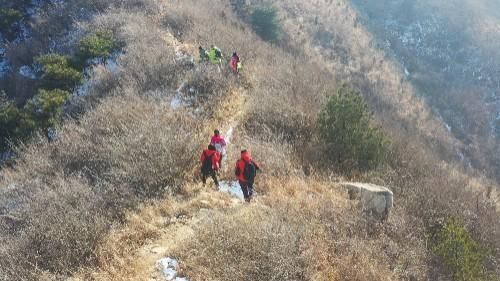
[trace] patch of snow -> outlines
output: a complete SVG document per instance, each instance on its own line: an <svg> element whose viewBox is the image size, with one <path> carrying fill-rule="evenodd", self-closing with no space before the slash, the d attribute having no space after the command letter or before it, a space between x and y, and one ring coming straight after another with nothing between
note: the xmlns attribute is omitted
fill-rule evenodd
<svg viewBox="0 0 500 281"><path fill-rule="evenodd" d="M89 60L87 62L90 66L84 69L84 73L86 78L84 82L78 87L77 87L75 91L75 95L80 97L87 95L91 86L96 82L92 78L92 71L94 67L102 66L108 71L113 74L117 74L121 68L117 61L118 56L122 53L114 53L111 57L104 60L98 58Z"/></svg>
<svg viewBox="0 0 500 281"><path fill-rule="evenodd" d="M116 54L110 57L111 58L106 59L105 64L106 69L108 69L111 73L115 74L119 72L120 68L119 64L117 63L117 59L119 55L120 54Z"/></svg>
<svg viewBox="0 0 500 281"><path fill-rule="evenodd" d="M446 123L444 123L444 125L448 131L449 132L451 132L451 128L452 129L450 125Z"/></svg>
<svg viewBox="0 0 500 281"><path fill-rule="evenodd" d="M67 28L56 36L48 36L49 44L49 48L50 52L57 53L66 53L72 51L74 47L80 40L84 36L85 32L81 29L76 27Z"/></svg>
<svg viewBox="0 0 500 281"><path fill-rule="evenodd" d="M225 140L227 144L231 143L231 140L233 136L234 130L234 126L230 126L230 127L227 132L226 135L226 136Z"/></svg>
<svg viewBox="0 0 500 281"><path fill-rule="evenodd" d="M74 92L76 96L81 97L86 96L88 93L90 88L93 83L93 80L87 79L83 82L83 84L77 87Z"/></svg>
<svg viewBox="0 0 500 281"><path fill-rule="evenodd" d="M0 77L1 77L7 74L10 70L9 62L7 60L4 60L0 61Z"/></svg>
<svg viewBox="0 0 500 281"><path fill-rule="evenodd" d="M178 277L178 268L179 266L177 260L173 258L168 257L164 258L163 258L158 261L158 267L161 271L165 280L170 281L189 281L189 279L182 277Z"/></svg>
<svg viewBox="0 0 500 281"><path fill-rule="evenodd" d="M181 107L185 107L189 105L188 101L183 97L183 93L182 92L185 87L186 83L185 81L183 82L182 82L178 89L175 91L176 93L172 98L170 102L170 107L175 110L181 108Z"/></svg>
<svg viewBox="0 0 500 281"><path fill-rule="evenodd" d="M219 183L219 191L227 193L234 197L244 200L244 196L240 186L238 182L237 181L227 182L223 181Z"/></svg>
<svg viewBox="0 0 500 281"><path fill-rule="evenodd" d="M406 67L405 66L404 71L405 75L408 76L410 75L410 73Z"/></svg>
<svg viewBox="0 0 500 281"><path fill-rule="evenodd" d="M36 75L34 70L29 66L28 65L24 65L20 67L18 73L24 77L31 79L36 79Z"/></svg>
<svg viewBox="0 0 500 281"><path fill-rule="evenodd" d="M177 94L171 99L170 103L170 107L175 110L181 108L181 107L185 107L187 104L181 96Z"/></svg>
<svg viewBox="0 0 500 281"><path fill-rule="evenodd" d="M57 140L59 135L57 129L55 128L49 128L47 131L47 137L50 142L56 141Z"/></svg>
<svg viewBox="0 0 500 281"><path fill-rule="evenodd" d="M0 77L4 76L6 74L10 71L10 67L9 62L5 56L5 52L6 52L4 48L0 48Z"/></svg>

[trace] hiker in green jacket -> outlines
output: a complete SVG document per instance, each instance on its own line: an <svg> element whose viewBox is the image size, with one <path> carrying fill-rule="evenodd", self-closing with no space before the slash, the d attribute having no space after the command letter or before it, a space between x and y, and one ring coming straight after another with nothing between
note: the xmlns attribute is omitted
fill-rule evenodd
<svg viewBox="0 0 500 281"><path fill-rule="evenodd" d="M209 53L209 58L212 63L220 65L222 62L223 55L221 49L216 46L212 45L210 50Z"/></svg>

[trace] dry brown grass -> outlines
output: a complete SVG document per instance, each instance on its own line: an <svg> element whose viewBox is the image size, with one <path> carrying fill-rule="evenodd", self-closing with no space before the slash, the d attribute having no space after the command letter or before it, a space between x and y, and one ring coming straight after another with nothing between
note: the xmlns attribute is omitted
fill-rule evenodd
<svg viewBox="0 0 500 281"><path fill-rule="evenodd" d="M197 161L197 148L201 146L198 123L186 116L171 112L159 103L132 96L107 99L94 111L77 122L69 122L62 128L59 140L55 143L31 145L26 148L14 169L2 170L1 204L3 213L13 214L26 224L12 233L7 230L0 235L5 242L2 248L2 272L9 281L12 276L21 276L27 280L37 279L38 269L58 274L68 274L78 267L95 261L94 248L113 223L123 217L124 210L134 206L142 200L163 194L177 192L184 181L192 177L189 167L193 167Z"/></svg>
<svg viewBox="0 0 500 281"><path fill-rule="evenodd" d="M173 255L180 258L184 274L195 280L400 280L405 275L409 278L424 278L425 272L419 267L422 263L421 253L415 250L415 241L409 241L409 236L401 236L399 242L395 239L393 231L400 226L391 222L388 226L376 226L359 217L355 207L345 199L346 195L336 190L334 185L321 183L313 180L283 179L275 179L259 184L259 191L265 195L249 206L243 206L213 214L213 218L202 222L195 227L196 234L193 239L185 241ZM400 270L400 278L394 271ZM424 245L419 244L421 252Z"/></svg>
<svg viewBox="0 0 500 281"><path fill-rule="evenodd" d="M83 265L90 265L76 276L83 280L142 280L149 277L152 265L142 259L140 249L150 242L169 237L181 225L202 213L204 219L193 225L193 240L173 240L177 245L167 254L179 257L186 275L195 280L427 280L433 265L426 245L426 231L433 221L458 209L477 239L493 247L500 245L495 211L481 199L479 209L469 197L472 179L447 167L436 169L434 158L408 136L406 146L394 151L393 168L399 164L402 169L387 169L368 175L364 178L397 188L396 207L388 223L378 224L363 216L328 179L329 171L316 171L317 177L307 178L303 173L302 153L314 136L314 122L325 95L337 85L335 78L307 57L296 56L262 42L234 15L228 2L220 0L150 1L130 1L126 6L116 7L97 17L83 29L111 29L126 46L119 60L121 71L115 74L100 68L95 68L89 99L82 102L87 112L77 121L72 121L63 126L59 140L50 144L42 142L28 145L14 169L1 171L0 211L20 218L27 226L0 230L0 274L13 281L17 277L35 281L42 273L53 278L57 275L68 275ZM204 191L189 182L197 168L199 152L213 128L226 126L238 122L229 157L230 168L238 157L239 148L248 148L264 168L258 179L257 190L261 196L255 204L235 206L227 195ZM211 66L195 66L175 54L182 51L197 58L197 45L207 46L213 43L222 48L227 56L235 49L243 59L244 69L238 80ZM182 81L192 90L194 105L204 110L189 109L172 112L167 102ZM412 128L433 128L434 121L417 112L426 110L418 105L408 112L397 112L389 118L391 126L409 118ZM146 201L165 192L179 195L158 201ZM386 70L380 70L369 77L375 80ZM393 105L389 102L375 108L391 109ZM394 84L381 88L394 91ZM403 136L403 128L392 135ZM399 103L414 101L410 97Z"/></svg>
<svg viewBox="0 0 500 281"><path fill-rule="evenodd" d="M187 235L182 233L193 218L199 215L200 210L212 210L225 209L232 206L233 202L228 195L205 189L197 184L187 183L183 187L180 195L163 200L151 202L142 206L140 212L128 212L126 219L126 224L115 228L107 234L96 249L97 262L96 260L97 269L92 267L84 268L74 276L74 280L148 280L155 263L162 253L151 253L147 245L152 243L163 248L177 247L178 240Z"/></svg>

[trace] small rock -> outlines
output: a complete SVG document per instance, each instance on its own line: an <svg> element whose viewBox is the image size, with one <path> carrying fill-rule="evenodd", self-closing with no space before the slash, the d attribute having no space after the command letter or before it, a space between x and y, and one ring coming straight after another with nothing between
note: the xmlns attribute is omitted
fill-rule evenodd
<svg viewBox="0 0 500 281"><path fill-rule="evenodd" d="M151 253L156 254L160 254L165 252L166 250L166 249L160 246L154 246L150 251Z"/></svg>

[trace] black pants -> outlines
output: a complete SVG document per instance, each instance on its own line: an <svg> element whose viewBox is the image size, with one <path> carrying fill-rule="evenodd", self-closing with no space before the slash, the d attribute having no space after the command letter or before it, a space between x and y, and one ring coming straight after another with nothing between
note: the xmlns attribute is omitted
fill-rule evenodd
<svg viewBox="0 0 500 281"><path fill-rule="evenodd" d="M239 181L239 183L241 187L245 200L248 201L252 198L253 194L253 182L247 182Z"/></svg>
<svg viewBox="0 0 500 281"><path fill-rule="evenodd" d="M219 186L219 182L218 181L216 172L213 170L211 171L202 171L202 181L204 186L206 183L207 178L210 177L212 178L216 186Z"/></svg>

